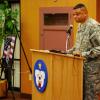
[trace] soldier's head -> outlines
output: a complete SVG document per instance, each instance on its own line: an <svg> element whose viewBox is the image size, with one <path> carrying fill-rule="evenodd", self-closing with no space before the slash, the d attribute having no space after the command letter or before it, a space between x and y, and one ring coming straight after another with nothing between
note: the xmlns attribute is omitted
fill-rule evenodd
<svg viewBox="0 0 100 100"><path fill-rule="evenodd" d="M73 16L76 22L79 23L83 23L87 20L88 16L88 12L86 6L85 5L80 3L80 4L75 5L73 8Z"/></svg>

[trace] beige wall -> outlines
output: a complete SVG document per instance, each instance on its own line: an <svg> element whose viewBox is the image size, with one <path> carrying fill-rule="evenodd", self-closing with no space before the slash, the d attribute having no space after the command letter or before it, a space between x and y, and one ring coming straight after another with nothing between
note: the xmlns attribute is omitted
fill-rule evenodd
<svg viewBox="0 0 100 100"><path fill-rule="evenodd" d="M21 35L22 41L27 57L30 64L31 66L32 64L31 58L32 59L31 55L30 48L39 49L39 8L42 7L72 7L72 6L77 4L78 3L82 2L82 3L86 4L87 7L89 12L89 15L94 18L96 17L96 0L91 0L93 1L89 0L21 0ZM31 85L34 84L30 82L32 81L28 79L30 78L28 67L26 63L25 58L22 52L21 53L21 92L26 93L31 93L31 87L32 89ZM76 27L77 25L74 21L74 35L76 31ZM33 67L32 65L31 67Z"/></svg>

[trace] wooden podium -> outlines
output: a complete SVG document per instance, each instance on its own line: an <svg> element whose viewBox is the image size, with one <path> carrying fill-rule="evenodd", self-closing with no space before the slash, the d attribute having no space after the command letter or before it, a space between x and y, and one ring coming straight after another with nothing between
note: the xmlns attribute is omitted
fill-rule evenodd
<svg viewBox="0 0 100 100"><path fill-rule="evenodd" d="M32 100L82 100L83 96L82 91L83 93L83 58L81 57L76 57L72 55L53 53L50 52L45 50L35 50L31 49L32 53L32 70L34 75L34 65L36 62L36 61L40 59L44 61L46 65L48 73L48 81L47 86L44 92L43 93L39 92L35 86L34 82L34 78L33 76L32 87Z"/></svg>

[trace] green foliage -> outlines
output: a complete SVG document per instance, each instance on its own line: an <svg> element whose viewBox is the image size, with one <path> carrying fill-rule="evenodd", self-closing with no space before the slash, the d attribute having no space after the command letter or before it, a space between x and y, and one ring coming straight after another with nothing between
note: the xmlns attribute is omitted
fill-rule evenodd
<svg viewBox="0 0 100 100"><path fill-rule="evenodd" d="M17 10L13 11L12 10L9 5L8 2L8 0L0 0L0 48L2 44L2 41L6 36L11 35L17 35L17 26L18 24L17 19L18 11Z"/></svg>
<svg viewBox="0 0 100 100"><path fill-rule="evenodd" d="M5 16L5 22L4 31L6 35L9 34L7 35L12 34L16 34L16 33L17 23L18 25L16 18L17 20L17 18L18 13L16 9L13 13L11 9L7 9L5 10L5 14L6 18Z"/></svg>

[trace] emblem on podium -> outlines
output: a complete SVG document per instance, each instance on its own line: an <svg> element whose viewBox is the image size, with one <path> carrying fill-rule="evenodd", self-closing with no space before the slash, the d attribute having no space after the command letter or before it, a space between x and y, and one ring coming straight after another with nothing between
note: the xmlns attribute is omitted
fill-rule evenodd
<svg viewBox="0 0 100 100"><path fill-rule="evenodd" d="M48 80L48 76L47 69L46 65L44 61L39 59L40 60L37 60L34 66L34 82L36 87L39 92L44 92L46 88Z"/></svg>

